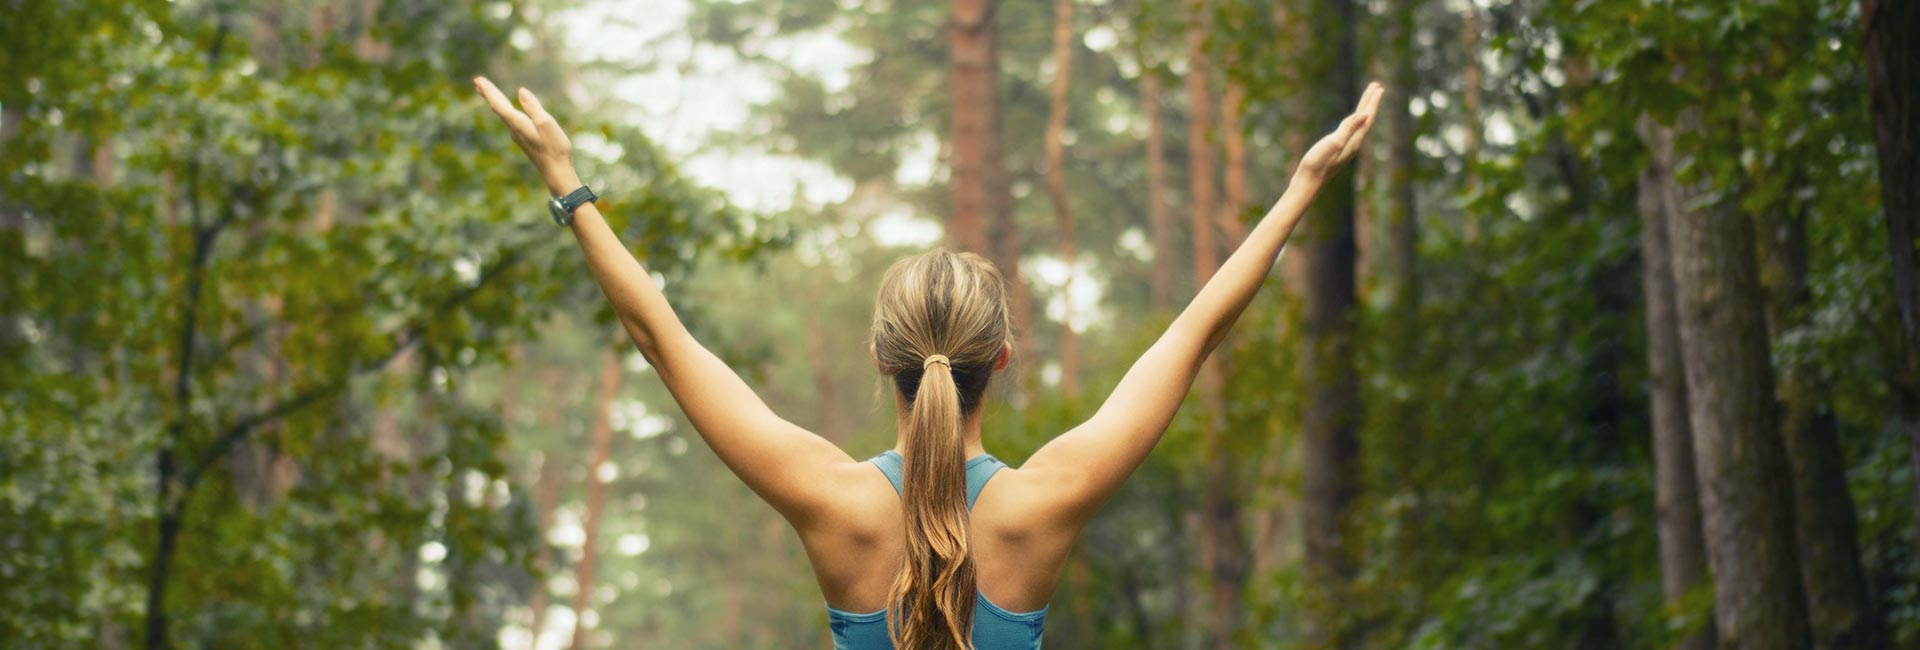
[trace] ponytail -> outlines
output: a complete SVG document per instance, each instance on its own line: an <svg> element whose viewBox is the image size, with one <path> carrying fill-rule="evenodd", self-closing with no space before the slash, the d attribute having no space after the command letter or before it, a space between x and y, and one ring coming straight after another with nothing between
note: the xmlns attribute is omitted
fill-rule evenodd
<svg viewBox="0 0 1920 650"><path fill-rule="evenodd" d="M1007 283L989 262L975 254L935 250L898 260L887 270L875 302L872 341L877 369L891 380L904 407L900 444L905 463L901 486L904 528L903 562L888 594L888 628L893 645L902 650L973 650L971 639L976 599L976 570L971 547L965 464L966 444L961 422L979 411L989 380L1004 359L1012 340Z"/></svg>
<svg viewBox="0 0 1920 650"><path fill-rule="evenodd" d="M948 356L934 354L926 358L905 425L905 464L902 493L905 527L903 565L889 593L889 633L894 646L901 649L972 650L971 633L976 595L976 574L970 546L969 512L966 504L965 443L961 428L963 411L960 394Z"/></svg>

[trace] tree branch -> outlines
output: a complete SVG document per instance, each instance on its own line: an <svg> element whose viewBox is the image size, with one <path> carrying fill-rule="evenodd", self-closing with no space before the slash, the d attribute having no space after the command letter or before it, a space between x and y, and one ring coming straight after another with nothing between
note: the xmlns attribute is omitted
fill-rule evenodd
<svg viewBox="0 0 1920 650"><path fill-rule="evenodd" d="M190 493L208 470L226 456L235 445L262 426L334 396L343 391L355 379L384 370L402 354L425 338L431 324L480 293L495 278L520 260L520 251L514 247L482 273L476 282L441 301L429 314L402 329L393 349L363 365L341 375L295 393L290 397L264 409L240 418L224 429L181 475L182 498L169 507L176 510L184 508L186 494Z"/></svg>

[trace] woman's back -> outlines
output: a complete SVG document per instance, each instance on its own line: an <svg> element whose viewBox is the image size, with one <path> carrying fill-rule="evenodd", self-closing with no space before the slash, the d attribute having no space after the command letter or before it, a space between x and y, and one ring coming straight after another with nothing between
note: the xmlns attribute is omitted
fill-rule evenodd
<svg viewBox="0 0 1920 650"><path fill-rule="evenodd" d="M982 534L983 529L1001 529L1011 522L1004 517L981 517L977 514L972 518L976 550L975 562L980 572L973 615L972 641L979 650L1039 648L1046 612L1045 602L1057 577L1059 562L1034 562L1036 554L1014 551L1024 550L1023 536ZM887 610L883 607L842 608L830 601L827 608L836 649L859 650L894 647L888 633ZM898 507L872 513L872 521L898 532L888 553L883 543L873 554L851 553L841 557L853 560L847 570L856 582L877 586L890 583L899 570L899 549L904 535ZM986 487L997 475L1014 473L995 457L981 452L965 462L968 508L976 507ZM904 473L904 457L891 449L862 464L884 477L893 493L899 493ZM1040 603L1036 606L1004 607L986 592L998 594L1009 603ZM996 491L994 502L1004 502L1017 488ZM828 588L822 571L823 588L830 594L841 590ZM1018 479L1001 482L1008 486Z"/></svg>

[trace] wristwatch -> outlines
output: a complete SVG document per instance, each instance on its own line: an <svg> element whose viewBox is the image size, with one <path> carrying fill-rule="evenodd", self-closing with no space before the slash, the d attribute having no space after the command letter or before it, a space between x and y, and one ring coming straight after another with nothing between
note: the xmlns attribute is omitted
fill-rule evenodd
<svg viewBox="0 0 1920 650"><path fill-rule="evenodd" d="M587 185L582 186L563 196L553 198L547 203L551 215L556 224L566 226L572 224L572 213L580 206L597 200L597 196Z"/></svg>

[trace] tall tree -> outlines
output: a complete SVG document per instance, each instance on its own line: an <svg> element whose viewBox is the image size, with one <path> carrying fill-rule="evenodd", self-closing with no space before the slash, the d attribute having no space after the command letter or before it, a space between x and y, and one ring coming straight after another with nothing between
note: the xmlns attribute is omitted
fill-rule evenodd
<svg viewBox="0 0 1920 650"><path fill-rule="evenodd" d="M1150 281L1150 307L1155 313L1167 311L1172 304L1174 268L1173 241L1175 223L1167 202L1167 194L1163 85L1158 70L1143 60L1141 78L1142 109L1146 117L1147 190L1150 241L1153 253Z"/></svg>
<svg viewBox="0 0 1920 650"><path fill-rule="evenodd" d="M1353 338L1357 300L1354 216L1357 177L1350 170L1328 180L1305 217L1291 247L1301 258L1305 272L1299 359L1301 384L1305 393L1302 427L1302 531L1306 547L1306 585L1317 608L1308 631L1311 646L1343 649L1356 643L1355 631L1337 617L1348 610L1358 550L1351 507L1357 495L1358 421L1359 402ZM1336 124L1347 112L1347 103L1359 93L1355 3L1349 0L1312 3L1307 19L1316 54L1306 86L1314 89L1308 122L1315 125Z"/></svg>
<svg viewBox="0 0 1920 650"><path fill-rule="evenodd" d="M986 256L998 263L997 245L991 229L997 226L998 192L1005 175L999 120L997 43L994 22L996 0L952 0L947 28L950 57L949 80L952 98L949 137L953 206L947 228L947 237L959 248Z"/></svg>
<svg viewBox="0 0 1920 650"><path fill-rule="evenodd" d="M1389 199L1386 222L1387 241L1385 258L1394 305L1399 319L1406 322L1416 315L1419 296L1417 263L1418 221L1414 175L1417 154L1415 144L1418 127L1410 108L1420 82L1416 68L1416 54L1413 45L1417 11L1422 2L1418 0L1397 0L1390 8L1391 31L1387 55L1391 83L1385 103L1383 119L1389 138L1386 180L1388 185Z"/></svg>
<svg viewBox="0 0 1920 650"><path fill-rule="evenodd" d="M1213 146L1213 116L1211 75L1207 44L1210 19L1210 13L1204 0L1187 0L1187 19L1184 30L1188 70L1184 81L1188 104L1188 152L1190 204L1189 222L1192 247L1192 265L1196 290L1207 282L1217 266L1216 219L1217 202L1216 173Z"/></svg>
<svg viewBox="0 0 1920 650"><path fill-rule="evenodd" d="M1703 197L1707 183L1666 178L1665 198L1676 305L1703 513L1703 529L1714 582L1716 624L1723 647L1757 649L1806 647L1810 641L1806 607L1795 546L1791 481L1779 480L1792 475L1774 414L1773 377L1757 270L1752 222ZM1662 169L1676 173L1694 156L1676 149L1678 135L1696 139L1703 126L1698 109L1687 109L1673 126L1654 126L1649 144Z"/></svg>
<svg viewBox="0 0 1920 650"><path fill-rule="evenodd" d="M1640 237L1648 355L1648 369L1661 584L1668 608L1677 610L1706 577L1707 565L1686 388L1677 321L1671 255L1668 240L1666 181L1670 174L1655 159L1641 174L1639 187ZM1711 624L1685 637L1676 647L1686 650L1710 650L1716 641ZM1652 128L1646 119L1642 129Z"/></svg>
<svg viewBox="0 0 1920 650"><path fill-rule="evenodd" d="M1078 394L1079 356L1079 340L1074 328L1072 291L1076 267L1076 238L1065 167L1065 136L1070 108L1068 103L1073 39L1073 0L1054 0L1053 50L1054 66L1049 91L1049 113L1045 136L1046 176L1047 192L1055 213L1057 229L1057 253L1068 271L1062 290L1067 308L1060 325L1060 345L1061 391L1070 397Z"/></svg>
<svg viewBox="0 0 1920 650"><path fill-rule="evenodd" d="M952 0L947 28L950 53L952 178L955 210L948 237L964 249L978 253L993 261L1010 287L1009 306L1016 333L1031 332L1031 298L1019 267L1021 247L1011 188L1011 176L1006 166L999 84L999 37L996 22L998 0ZM1025 400L1025 373L1019 373L1016 380L1016 403ZM1017 356L1026 357L1028 337L1016 337Z"/></svg>
<svg viewBox="0 0 1920 650"><path fill-rule="evenodd" d="M1909 441L1909 475L1920 477L1920 46L1913 35L1920 32L1920 4L1905 1L1861 0L1861 15L1864 28L1867 81L1872 112L1882 198L1889 239L1895 300L1898 308L1897 335L1893 346L1897 362L1894 391L1900 410L1900 424ZM1914 509L1920 512L1920 478L1911 483Z"/></svg>
<svg viewBox="0 0 1920 650"><path fill-rule="evenodd" d="M1235 648L1234 632L1240 619L1241 601L1247 574L1236 459L1227 451L1225 381L1220 355L1215 355L1203 364L1199 381L1203 412L1203 454L1209 466L1204 479L1201 519L1201 559L1205 567L1210 619L1204 622L1208 648ZM1206 0L1188 0L1184 31L1188 69L1185 85L1188 102L1188 158L1191 202L1189 220L1192 243L1192 265L1196 288L1203 286L1217 269L1221 215L1217 197L1215 154L1212 144L1215 134L1211 65L1208 43L1212 15Z"/></svg>
<svg viewBox="0 0 1920 650"><path fill-rule="evenodd" d="M1885 648L1884 623L1870 600L1868 581L1859 557L1857 513L1847 485L1845 460L1839 445L1838 421L1829 407L1830 397L1815 372L1804 360L1776 359L1781 434L1793 474L1796 537L1814 648ZM1802 200L1786 199L1784 204L1764 211L1756 217L1767 322L1773 341L1781 341L1806 328L1812 296L1808 279L1807 206Z"/></svg>
<svg viewBox="0 0 1920 650"><path fill-rule="evenodd" d="M620 356L627 338L622 330L617 344L604 351L598 376L598 386L594 403L590 442L589 462L586 466L586 508L583 525L585 535L580 560L576 568L575 590L572 603L575 619L571 648L581 650L588 648L590 631L587 619L593 605L596 557L604 508L607 477L601 475L609 462L612 429L611 422L612 405L619 393L622 378Z"/></svg>
<svg viewBox="0 0 1920 650"><path fill-rule="evenodd" d="M1230 77L1226 81L1226 88L1222 101L1218 128L1225 159L1224 178L1224 197L1218 221L1219 226L1226 236L1225 247L1229 251L1237 248L1247 231L1242 220L1249 203L1248 192L1248 155L1242 114L1247 100L1244 84Z"/></svg>

